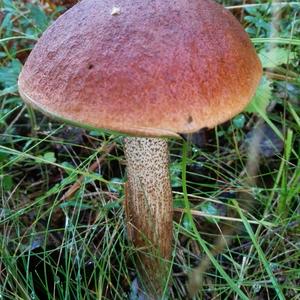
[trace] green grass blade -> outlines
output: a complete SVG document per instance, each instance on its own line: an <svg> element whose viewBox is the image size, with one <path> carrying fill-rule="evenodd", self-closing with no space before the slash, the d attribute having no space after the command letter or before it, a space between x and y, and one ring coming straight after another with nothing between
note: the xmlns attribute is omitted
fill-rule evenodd
<svg viewBox="0 0 300 300"><path fill-rule="evenodd" d="M286 299L284 296L280 286L271 269L263 251L260 246L250 225L247 219L244 215L238 204L236 200L232 200L242 220L246 230L247 231L256 250L258 254L259 258L268 274L280 300L284 300Z"/></svg>

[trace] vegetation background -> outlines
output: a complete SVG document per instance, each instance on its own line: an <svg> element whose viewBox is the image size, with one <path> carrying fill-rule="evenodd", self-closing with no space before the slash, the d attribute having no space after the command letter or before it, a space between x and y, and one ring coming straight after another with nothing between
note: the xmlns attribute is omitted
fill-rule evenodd
<svg viewBox="0 0 300 300"><path fill-rule="evenodd" d="M300 134L300 1L267 1L225 0L221 2L238 18L252 39L264 67L264 76L252 102L245 111L230 121L214 129L193 135L190 141L170 141L170 166L174 196L175 217L174 221L173 284L169 299L185 299L188 274L208 255L214 253L213 246L218 237L226 236L228 243L203 274L203 285L195 299L300 299L300 162L299 158ZM101 131L89 131L60 124L25 106L18 93L17 78L24 62L38 38L51 22L77 1L70 0L0 0L0 165L0 299L135 299L135 287L132 283L136 275L132 259L134 252L127 239L123 215L125 168L121 137ZM255 185L247 180L247 163L253 163L253 158L260 163L255 175ZM257 157L249 156L248 149L257 133L261 137L256 144ZM196 223L197 232L192 225L183 200L188 197L192 209L191 214ZM251 199L238 199L241 191L251 191Z"/></svg>

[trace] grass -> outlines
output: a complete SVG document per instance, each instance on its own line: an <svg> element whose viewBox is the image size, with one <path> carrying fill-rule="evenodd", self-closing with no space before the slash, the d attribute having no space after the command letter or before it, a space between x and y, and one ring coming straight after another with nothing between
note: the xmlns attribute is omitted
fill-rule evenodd
<svg viewBox="0 0 300 300"><path fill-rule="evenodd" d="M184 299L191 280L188 274L193 274L196 283L195 299L300 299L300 159L300 76L300 4L294 1L288 2L253 1L250 5L242 1L224 0L223 4L235 14L251 37L264 66L264 79L250 107L236 118L201 135L193 136L190 142L170 141L172 182L174 201L174 231L173 272L169 274L173 284L169 299ZM47 27L66 7L57 5L72 1L43 1L51 4L48 8L35 1L3 0L0 4L1 9L0 46L0 185L1 197L0 220L0 297L4 299L127 299L134 294L133 282L136 276L133 258L135 251L128 242L123 210L125 171L122 138L117 135L99 131L78 129L49 119L25 106L19 97L16 81L23 63L37 39ZM249 145L256 136L260 136L255 147L249 153ZM222 244L222 251L217 251L216 240ZM255 128L263 130L262 135Z"/></svg>

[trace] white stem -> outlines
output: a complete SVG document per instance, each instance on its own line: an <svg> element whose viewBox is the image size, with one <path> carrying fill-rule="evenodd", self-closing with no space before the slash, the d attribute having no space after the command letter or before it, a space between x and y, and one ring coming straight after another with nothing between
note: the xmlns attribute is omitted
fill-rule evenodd
<svg viewBox="0 0 300 300"><path fill-rule="evenodd" d="M168 265L167 261L170 259L172 242L172 222L173 218L172 195L169 171L169 155L167 142L163 139L157 138L145 138L129 137L125 139L125 154L127 162L127 173L128 181L126 187L126 203L125 207L127 220L129 237L138 251L138 260L137 267L139 274L139 279L143 284L144 288L154 297L159 297L166 282L167 277Z"/></svg>

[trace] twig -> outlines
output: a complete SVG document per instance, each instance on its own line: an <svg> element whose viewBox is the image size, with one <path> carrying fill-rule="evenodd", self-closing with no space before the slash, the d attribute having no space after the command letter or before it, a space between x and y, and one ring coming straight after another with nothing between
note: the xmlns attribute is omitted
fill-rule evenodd
<svg viewBox="0 0 300 300"><path fill-rule="evenodd" d="M107 155L115 148L116 144L114 143L111 144L107 146L100 150L104 151L104 152L99 159L96 160L88 169L89 172L92 172L97 169L104 160ZM61 200L62 201L68 200L71 196L73 196L76 191L80 188L80 186L84 179L84 177L83 175L79 177L79 178L66 192L62 197Z"/></svg>

